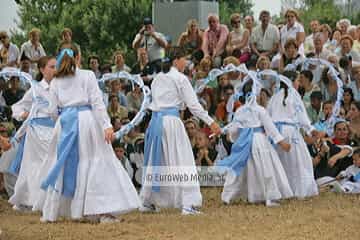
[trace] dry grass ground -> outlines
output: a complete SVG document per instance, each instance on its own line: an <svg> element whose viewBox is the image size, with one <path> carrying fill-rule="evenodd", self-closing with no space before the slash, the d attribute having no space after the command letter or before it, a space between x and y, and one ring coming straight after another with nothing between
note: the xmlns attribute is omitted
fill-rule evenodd
<svg viewBox="0 0 360 240"><path fill-rule="evenodd" d="M81 239L111 239L148 240L179 239L183 240L192 239L196 240L233 239L260 240L264 239L269 240L283 239L290 240L330 239L343 240L349 239L354 240L360 239L360 195L342 195L331 193L323 193L317 197L303 201L295 200L285 200L279 208L268 208L261 205L251 205L241 202L228 206L223 205L220 200L221 189L217 188L203 188L204 205L202 209L204 214L200 216L181 216L178 210L163 210L158 214L143 214L135 212L122 216L123 220L119 223L113 224L94 224L63 221L53 224L43 224L39 222L39 214L26 214L14 212L5 200L0 200L0 240L22 239L39 240L52 239L56 240Z"/></svg>

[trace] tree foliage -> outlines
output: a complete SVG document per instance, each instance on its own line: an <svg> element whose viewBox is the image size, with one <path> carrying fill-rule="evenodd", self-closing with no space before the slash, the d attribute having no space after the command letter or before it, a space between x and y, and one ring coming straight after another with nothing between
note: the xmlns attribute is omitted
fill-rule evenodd
<svg viewBox="0 0 360 240"><path fill-rule="evenodd" d="M222 23L230 24L230 18L231 14L236 13L240 13L243 18L247 15L252 15L252 13L251 9L253 5L252 0L219 0L219 12L220 18Z"/></svg>
<svg viewBox="0 0 360 240"><path fill-rule="evenodd" d="M134 57L131 51L131 43L142 22L143 16L151 16L151 0L81 0L17 0L19 7L19 13L20 21L18 24L20 31L13 33L13 41L20 45L27 39L27 33L34 27L39 28L42 32L42 36L41 41L47 53L55 55L61 39L60 35L63 28L67 27L73 30L73 40L80 45L84 59L91 54L97 54L102 59L110 61L114 50L120 49L130 57Z"/></svg>

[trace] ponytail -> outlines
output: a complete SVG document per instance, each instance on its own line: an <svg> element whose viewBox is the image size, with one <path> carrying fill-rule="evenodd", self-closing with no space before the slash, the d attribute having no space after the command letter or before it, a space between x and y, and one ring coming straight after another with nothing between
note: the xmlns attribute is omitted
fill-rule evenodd
<svg viewBox="0 0 360 240"><path fill-rule="evenodd" d="M56 77L60 77L73 76L75 75L76 65L75 57L78 56L78 50L75 46L71 44L69 48L65 48L65 46L61 49L57 57L57 70Z"/></svg>

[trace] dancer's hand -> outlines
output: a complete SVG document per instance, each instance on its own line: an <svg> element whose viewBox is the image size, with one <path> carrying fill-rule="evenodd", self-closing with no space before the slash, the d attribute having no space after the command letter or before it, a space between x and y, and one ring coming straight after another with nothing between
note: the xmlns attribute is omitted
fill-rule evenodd
<svg viewBox="0 0 360 240"><path fill-rule="evenodd" d="M214 135L218 135L217 136L221 134L221 129L219 125L214 121L210 126L210 128Z"/></svg>
<svg viewBox="0 0 360 240"><path fill-rule="evenodd" d="M23 120L24 120L28 117L29 113L30 112L25 112L21 114L20 118Z"/></svg>
<svg viewBox="0 0 360 240"><path fill-rule="evenodd" d="M114 138L114 132L112 127L105 129L105 140L108 144L112 143L112 142Z"/></svg>
<svg viewBox="0 0 360 240"><path fill-rule="evenodd" d="M291 147L291 145L283 140L284 141L280 141L278 144L283 151L288 152L290 151Z"/></svg>

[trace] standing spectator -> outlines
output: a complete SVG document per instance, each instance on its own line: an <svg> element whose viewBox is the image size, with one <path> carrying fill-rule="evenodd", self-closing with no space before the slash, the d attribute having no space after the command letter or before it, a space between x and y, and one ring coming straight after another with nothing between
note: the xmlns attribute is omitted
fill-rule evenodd
<svg viewBox="0 0 360 240"><path fill-rule="evenodd" d="M360 101L360 66L355 66L357 67L353 67L352 70L353 81L347 86L352 89L353 94L355 101Z"/></svg>
<svg viewBox="0 0 360 240"><path fill-rule="evenodd" d="M243 28L241 24L241 19L240 14L236 13L232 15L231 14L231 19L230 19L233 30L229 33L227 43L226 50L228 55L231 55L237 57L242 63L247 61L250 57L250 54L248 50L248 43L250 35L249 31L248 30Z"/></svg>
<svg viewBox="0 0 360 240"><path fill-rule="evenodd" d="M0 47L0 69L7 66L10 67L15 67L17 66L17 62L19 58L19 50L17 46L15 44L11 43L7 34L5 31L1 31L0 34L0 40L2 44Z"/></svg>
<svg viewBox="0 0 360 240"><path fill-rule="evenodd" d="M298 51L300 55L304 55L304 49L303 45L305 38L305 34L303 26L297 21L299 21L299 17L296 11L292 9L290 9L285 12L285 17L287 20L287 24L282 27L280 32L281 40L281 53L284 53L284 48L286 43L288 39L292 38L296 40L296 43L298 47Z"/></svg>
<svg viewBox="0 0 360 240"><path fill-rule="evenodd" d="M95 55L90 55L92 56L89 56L88 60L88 64L89 68L93 71L97 79L100 79L102 74L101 73L100 68L99 70L100 63L100 59L99 57Z"/></svg>
<svg viewBox="0 0 360 240"><path fill-rule="evenodd" d="M221 66L223 56L225 51L226 43L228 37L229 31L226 25L220 24L218 16L214 14L210 14L208 17L208 21L209 27L205 31L203 35L203 41L202 48L205 57L211 56L213 62L213 66L217 67Z"/></svg>
<svg viewBox="0 0 360 240"><path fill-rule="evenodd" d="M304 47L305 54L309 53L314 51L314 37L315 33L319 32L320 31L319 27L320 27L319 21L317 20L313 20L310 22L310 26L311 34L309 35L305 38Z"/></svg>
<svg viewBox="0 0 360 240"><path fill-rule="evenodd" d="M191 54L195 51L201 49L202 41L202 33L200 29L199 30L198 22L194 19L188 20L186 32L183 32L180 36L177 44L186 50L187 54Z"/></svg>
<svg viewBox="0 0 360 240"><path fill-rule="evenodd" d="M81 57L81 53L80 46L79 44L73 42L72 40L72 36L73 34L71 29L69 28L64 28L61 34L61 38L63 43L69 44L73 44L74 45L78 48L79 54L80 58Z"/></svg>
<svg viewBox="0 0 360 240"><path fill-rule="evenodd" d="M131 70L125 63L125 61L124 56L122 52L118 50L119 51L115 51L115 53L113 55L113 60L114 66L112 66L112 71L113 73L121 71L131 72Z"/></svg>
<svg viewBox="0 0 360 240"><path fill-rule="evenodd" d="M338 48L337 54L339 57L340 58L344 56L349 56L349 54L352 58L352 61L358 63L360 63L360 53L352 49L353 45L353 38L349 35L343 35L340 40L340 44L341 48L339 50Z"/></svg>
<svg viewBox="0 0 360 240"><path fill-rule="evenodd" d="M271 60L274 55L278 52L280 37L279 31L276 26L270 23L271 17L269 11L263 10L260 14L259 20L261 21L261 25L258 25L253 31L251 35L251 40L250 40L252 52L257 58L261 56L267 56Z"/></svg>
<svg viewBox="0 0 360 240"><path fill-rule="evenodd" d="M31 70L37 72L37 62L39 58L45 56L46 54L44 49L40 42L40 30L36 28L33 28L29 33L29 41L23 43L21 47L20 56L24 55L30 60L31 64Z"/></svg>
<svg viewBox="0 0 360 240"><path fill-rule="evenodd" d="M149 64L148 56L147 52L145 48L139 48L137 51L137 60L136 64L132 67L131 74L140 74L143 80L146 85L150 86L152 80L150 76L151 75L155 72L157 72L157 71L154 67L154 66Z"/></svg>
<svg viewBox="0 0 360 240"><path fill-rule="evenodd" d="M155 31L155 29L150 18L146 17L147 18L144 18L143 26L135 37L134 41L133 41L132 45L134 49L143 48L145 48L147 51L150 63L154 64L163 58L165 54L164 50L167 46L167 42L163 34Z"/></svg>

